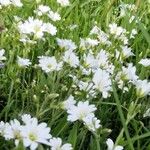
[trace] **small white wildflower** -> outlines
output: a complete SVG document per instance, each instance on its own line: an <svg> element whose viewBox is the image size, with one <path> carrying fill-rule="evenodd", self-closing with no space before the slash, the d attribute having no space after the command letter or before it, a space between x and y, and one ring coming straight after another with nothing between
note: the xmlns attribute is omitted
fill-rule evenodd
<svg viewBox="0 0 150 150"><path fill-rule="evenodd" d="M57 42L57 44L58 44L60 48L64 48L66 50L74 50L78 47L76 45L72 40L68 39L62 39L56 38Z"/></svg>
<svg viewBox="0 0 150 150"><path fill-rule="evenodd" d="M25 147L30 147L31 150L35 150L38 146L38 143L44 144L48 145L48 141L51 137L50 133L48 132L50 132L50 128L46 126L48 125L46 123L42 123L38 124L38 120L35 118L29 123L28 123L21 127L21 134L23 138L23 143Z"/></svg>
<svg viewBox="0 0 150 150"><path fill-rule="evenodd" d="M100 123L100 119L99 121L95 116L91 115L89 115L83 119L84 124L88 127L88 129L94 132L99 128L101 127Z"/></svg>
<svg viewBox="0 0 150 150"><path fill-rule="evenodd" d="M17 62L19 66L24 67L29 67L27 66L31 65L31 63L29 59L22 58L18 56L18 58Z"/></svg>
<svg viewBox="0 0 150 150"><path fill-rule="evenodd" d="M120 35L125 33L126 32L125 29L121 28L123 27L117 26L117 24L113 23L114 24L109 24L110 33L113 35L115 35L117 37L121 36Z"/></svg>
<svg viewBox="0 0 150 150"><path fill-rule="evenodd" d="M137 30L136 29L132 29L130 36L131 39L136 37L134 36L137 35Z"/></svg>
<svg viewBox="0 0 150 150"><path fill-rule="evenodd" d="M73 150L72 145L68 143L64 144L62 144L62 139L60 138L54 138L50 139L50 143L49 141L51 148L51 150Z"/></svg>
<svg viewBox="0 0 150 150"><path fill-rule="evenodd" d="M98 27L96 26L94 26L90 32L90 35L95 34L97 35L98 40L100 44L102 44L110 46L111 44L112 43L108 40L109 36L103 31Z"/></svg>
<svg viewBox="0 0 150 150"><path fill-rule="evenodd" d="M63 108L67 110L69 109L76 104L76 102L73 96L71 95L70 95L67 100L66 99L63 103Z"/></svg>
<svg viewBox="0 0 150 150"><path fill-rule="evenodd" d="M29 122L29 124L35 119L33 118L32 118L30 114L23 114L21 117L22 120L24 124L28 124Z"/></svg>
<svg viewBox="0 0 150 150"><path fill-rule="evenodd" d="M10 128L7 129L6 134L10 136L9 137L10 139L14 139L15 141L15 142L16 147L19 143L19 141L21 141L23 137L22 136L20 132L21 130L21 126L20 122L16 119L12 120L10 122Z"/></svg>
<svg viewBox="0 0 150 150"><path fill-rule="evenodd" d="M139 65L140 64L146 67L150 66L150 59L148 58L144 58L146 59L142 59L139 61Z"/></svg>
<svg viewBox="0 0 150 150"><path fill-rule="evenodd" d="M5 51L6 50L2 49L0 51L0 62L3 62L1 61L6 60L6 57L4 55Z"/></svg>
<svg viewBox="0 0 150 150"><path fill-rule="evenodd" d="M50 23L44 23L43 28L44 28L43 31L48 33L52 35L52 36L56 35L57 31L57 28L55 26Z"/></svg>
<svg viewBox="0 0 150 150"><path fill-rule="evenodd" d="M130 63L129 63L127 67L124 67L123 65L122 70L122 74L121 72L122 76L121 74L123 80L128 80L134 82L138 79L138 76L136 74L136 67L132 65L134 64Z"/></svg>
<svg viewBox="0 0 150 150"><path fill-rule="evenodd" d="M79 66L79 59L77 55L71 50L69 50L65 52L63 57L63 61L69 64L70 66L75 68Z"/></svg>
<svg viewBox="0 0 150 150"><path fill-rule="evenodd" d="M123 146L117 145L115 146L114 142L113 142L109 137L106 142L108 148L106 149L109 150L123 150Z"/></svg>
<svg viewBox="0 0 150 150"><path fill-rule="evenodd" d="M39 65L42 69L42 70L46 72L46 73L54 71L58 71L62 69L63 62L62 64L62 62L58 63L57 62L55 57L54 56L52 57L44 56L40 56L39 59Z"/></svg>
<svg viewBox="0 0 150 150"><path fill-rule="evenodd" d="M95 73L92 80L94 84L94 88L98 90L102 93L103 98L107 98L109 95L109 93L111 90L112 89L111 84L110 74L104 70L98 69Z"/></svg>
<svg viewBox="0 0 150 150"><path fill-rule="evenodd" d="M38 39L42 39L44 35L45 31L46 32L52 35L52 36L56 35L57 30L55 26L54 26L50 23L45 23L41 20L37 19L32 18L34 17L29 17L28 20L27 19L24 23L20 22L18 25L18 28L21 36L25 34L26 35L34 35L34 38Z"/></svg>
<svg viewBox="0 0 150 150"><path fill-rule="evenodd" d="M73 122L78 120L82 120L89 115L92 115L96 109L95 105L89 105L89 102L87 101L83 102L79 101L81 102L78 102L77 106L73 106L67 111L68 115L68 119L66 120Z"/></svg>
<svg viewBox="0 0 150 150"><path fill-rule="evenodd" d="M87 49L85 48L89 49L98 45L99 43L99 41L94 39L89 38L83 39L81 37L80 42L80 48L85 49Z"/></svg>
<svg viewBox="0 0 150 150"><path fill-rule="evenodd" d="M19 0L11 0L11 4L15 5L13 6L22 7L23 6L22 2Z"/></svg>
<svg viewBox="0 0 150 150"><path fill-rule="evenodd" d="M5 6L7 6L11 4L11 1L9 0L0 0L0 5Z"/></svg>
<svg viewBox="0 0 150 150"><path fill-rule="evenodd" d="M147 95L150 95L150 82L149 82L146 80L137 80L135 83L137 96L139 97L143 97Z"/></svg>
<svg viewBox="0 0 150 150"><path fill-rule="evenodd" d="M57 0L57 4L58 3L63 7L69 6L70 4L69 0Z"/></svg>
<svg viewBox="0 0 150 150"><path fill-rule="evenodd" d="M59 13L51 11L49 11L48 16L51 20L56 21L62 20L61 19L61 17Z"/></svg>
<svg viewBox="0 0 150 150"><path fill-rule="evenodd" d="M121 54L122 52L122 58L128 58L130 56L134 56L134 55L131 51L133 50L129 47L125 46L121 46L122 50Z"/></svg>
<svg viewBox="0 0 150 150"><path fill-rule="evenodd" d="M120 12L121 10L120 15L120 17L124 17L126 15L127 11L132 11L136 9L136 6L133 4L126 4L122 3L119 7L121 8Z"/></svg>
<svg viewBox="0 0 150 150"><path fill-rule="evenodd" d="M127 45L129 41L129 39L123 34L119 37L117 38L119 39L124 43L122 44Z"/></svg>
<svg viewBox="0 0 150 150"><path fill-rule="evenodd" d="M43 5L39 5L37 10L34 12L38 15L41 16L48 13L50 10L49 6Z"/></svg>
<svg viewBox="0 0 150 150"><path fill-rule="evenodd" d="M99 34L100 30L100 28L96 26L95 26L91 29L90 34L90 35L95 34Z"/></svg>
<svg viewBox="0 0 150 150"><path fill-rule="evenodd" d="M79 81L78 85L79 89L84 91L88 92L93 89L93 83L87 82Z"/></svg>
<svg viewBox="0 0 150 150"><path fill-rule="evenodd" d="M97 66L97 62L95 58L93 57L95 56L89 53L88 55L84 55L84 66L87 68L96 68Z"/></svg>
<svg viewBox="0 0 150 150"><path fill-rule="evenodd" d="M98 66L104 68L107 66L108 62L109 55L105 50L101 49L101 51L97 54L96 58Z"/></svg>
<svg viewBox="0 0 150 150"><path fill-rule="evenodd" d="M11 129L11 127L9 123L4 123L2 120L0 123L0 135L4 137L6 141L7 140L10 140L12 138L9 133L9 132Z"/></svg>

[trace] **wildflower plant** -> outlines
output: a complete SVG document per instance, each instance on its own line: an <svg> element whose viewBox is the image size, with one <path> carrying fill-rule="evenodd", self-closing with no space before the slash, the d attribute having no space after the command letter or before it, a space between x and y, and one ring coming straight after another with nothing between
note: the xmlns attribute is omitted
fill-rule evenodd
<svg viewBox="0 0 150 150"><path fill-rule="evenodd" d="M141 150L150 149L150 129L149 125L150 109L150 57L150 46L149 23L150 5L149 0L142 1L140 0L134 1L124 0L114 1L106 0L96 1L52 0L48 1L44 0L0 0L0 101L0 150L13 149L20 150L29 149L34 150L38 149L65 150Z"/></svg>

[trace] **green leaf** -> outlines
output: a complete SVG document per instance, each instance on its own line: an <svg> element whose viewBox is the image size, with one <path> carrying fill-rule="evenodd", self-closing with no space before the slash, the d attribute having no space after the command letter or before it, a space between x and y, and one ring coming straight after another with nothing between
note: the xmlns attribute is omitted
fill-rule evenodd
<svg viewBox="0 0 150 150"><path fill-rule="evenodd" d="M73 148L75 149L76 144L77 140L78 124L79 123L75 123L71 131L70 132L68 139L68 142L72 144Z"/></svg>
<svg viewBox="0 0 150 150"><path fill-rule="evenodd" d="M22 141L21 143L20 141L19 145L13 150L25 150L25 148Z"/></svg>
<svg viewBox="0 0 150 150"><path fill-rule="evenodd" d="M68 125L66 121L66 117L61 118L63 119L59 119L58 126L57 124L54 130L53 129L53 134L56 136L58 136L65 130Z"/></svg>

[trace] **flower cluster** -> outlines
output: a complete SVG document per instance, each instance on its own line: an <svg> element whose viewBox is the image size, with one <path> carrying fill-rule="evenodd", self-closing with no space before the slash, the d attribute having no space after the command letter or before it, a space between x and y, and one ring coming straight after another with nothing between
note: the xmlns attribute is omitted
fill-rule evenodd
<svg viewBox="0 0 150 150"><path fill-rule="evenodd" d="M30 147L31 150L33 150L37 149L38 145L39 144L43 144L51 147L52 150L58 150L56 149L65 150L72 150L72 148L71 144L66 144L62 145L62 140L59 138L52 138L51 134L50 133L50 129L47 125L47 124L43 122L39 124L37 118L31 117L30 115L26 114L25 114L21 116L21 122L20 122L16 119L10 121L10 123L6 122L5 124L2 120L0 123L0 135L4 137L6 140L10 140L13 139L15 143L16 147L22 140L24 147Z"/></svg>
<svg viewBox="0 0 150 150"><path fill-rule="evenodd" d="M21 1L19 0L0 0L0 7L5 6L13 5L14 6L18 7L22 7L23 5Z"/></svg>
<svg viewBox="0 0 150 150"><path fill-rule="evenodd" d="M99 21L98 17L94 18L92 15L88 18L85 10L80 15L80 11L90 4L87 2L82 2L79 8L80 1L75 1L72 5L70 0L50 0L52 1L33 0L29 2L17 0L0 0L0 9L5 16L2 22L7 32L1 32L1 24L0 28L1 43L0 54L0 88L2 95L0 92L0 108L2 103L4 110L0 115L4 118L3 114L8 114L4 117L8 120L10 112L14 113L13 106L21 113L31 111L35 108L37 116L45 120L46 115L53 122L47 123L44 122L40 123L37 118L27 114L22 115L19 119L10 120L10 122L0 122L0 136L2 136L2 140L10 140L10 147L14 146L18 147L21 145L28 149L34 150L39 148L39 145L45 149L60 150L67 150L78 149L79 139L84 138L79 149L89 149L89 147L82 147L86 142L97 143L97 149L101 146L109 150L123 150L123 146L117 144L122 142L126 147L126 138L124 138L124 130L121 130L116 142L107 137L110 130L104 127L110 127L107 119L103 121L107 115L108 111L115 110L111 113L119 119L116 109L119 103L115 103L117 93L121 104L121 108L119 114L121 117L121 109L128 110L122 112L127 116L125 121L127 126L136 114L139 114L138 106L146 108L143 120L150 116L150 108L147 106L141 106L139 99L148 99L150 95L149 68L150 66L149 49L138 51L139 42L142 38L141 32L146 32L147 20L142 31L143 21L140 26L140 16L133 16L137 10L138 4L131 4L117 3L111 8L112 16L107 15L106 26ZM135 126L140 127L139 133L142 133L144 125L140 123L136 125L136 117L135 120ZM103 141L98 141L102 133L103 138L108 138L103 146L102 145ZM105 11L96 8L93 13L101 12L105 17ZM90 3L95 8L95 4L105 3L99 1ZM73 132L76 132L77 136L71 141ZM54 128L54 132L51 132L49 124ZM62 141L67 139L73 145ZM120 124L116 133L117 135L121 127ZM31 8L25 9L33 2ZM88 131L84 136L82 134L85 130ZM76 126L75 122L79 122L80 126ZM7 99L6 106L3 100ZM73 127L72 133L68 131ZM75 21L70 17L75 16ZM76 20L76 18L81 19L81 22ZM57 129L61 130L57 135ZM24 100L18 102L19 98ZM61 135L63 139L56 136ZM13 12L10 16L9 11ZM117 125L120 120L115 122ZM147 44L142 47L146 48ZM21 9L16 8L21 6ZM17 6L15 8L10 6ZM54 137L50 134L53 133Z"/></svg>
<svg viewBox="0 0 150 150"><path fill-rule="evenodd" d="M96 109L97 108L93 105L90 105L88 101L83 102L81 101L78 102L76 106L76 101L75 101L73 96L71 94L67 100L63 102L63 108L67 110L68 115L68 119L67 120L71 122L73 122L79 120L83 122L85 126L87 126L88 129L94 132L100 127L101 127L100 123L100 119L99 121L95 116L94 113Z"/></svg>
<svg viewBox="0 0 150 150"><path fill-rule="evenodd" d="M49 6L41 5L39 5L37 9L38 10L33 11L39 16L47 15L52 21L57 21L61 20L60 14L56 12L53 12Z"/></svg>
<svg viewBox="0 0 150 150"><path fill-rule="evenodd" d="M51 35L52 36L56 35L57 29L55 26L50 23L45 23L41 20L37 19L32 18L34 17L29 17L28 20L24 21L25 22L20 22L18 23L18 27L21 37L20 41L25 42L23 43L30 42L31 42L31 39L30 39L33 35L33 39L43 39L45 33L47 33Z"/></svg>

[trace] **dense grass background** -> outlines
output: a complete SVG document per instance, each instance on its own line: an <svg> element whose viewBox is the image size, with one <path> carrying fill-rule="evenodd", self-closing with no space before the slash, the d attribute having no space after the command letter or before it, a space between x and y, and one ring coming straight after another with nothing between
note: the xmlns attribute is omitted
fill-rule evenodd
<svg viewBox="0 0 150 150"><path fill-rule="evenodd" d="M57 46L55 39L47 36L45 42L39 40L37 45L24 45L18 41L19 37L14 20L14 16L17 15L27 20L28 16L34 16L33 10L37 8L37 3L33 0L23 0L24 5L22 9L10 8L5 8L1 10L0 17L0 25L10 30L7 32L0 32L0 47L5 49L7 60L4 68L0 70L0 120L7 121L18 117L18 114L29 113L33 116L35 116L41 121L47 122L51 129L52 136L60 136L63 140L72 144L75 150L98 150L96 144L96 139L80 122L70 123L66 121L67 116L66 112L60 109L59 103L66 99L74 90L72 87L72 81L67 76L74 71L67 67L58 73L54 72L47 74L43 73L37 66L28 67L27 69L19 68L16 63L17 55L30 58L34 65L38 63L37 57L45 54L54 55L58 58L61 53L61 49ZM80 37L87 37L92 27L96 24L107 32L109 23L115 22L129 31L136 27L138 34L135 39L129 42L136 57L129 58L129 62L133 61L137 68L137 73L141 79L149 78L150 74L150 70L145 68L138 64L139 60L144 57L150 57L150 2L147 0L122 0L71 0L71 6L64 8L58 8L58 6L54 0L42 0L42 4L48 5L61 13L62 20L55 24L58 30L57 37L71 39L79 45ZM102 150L106 149L106 138L111 137L114 141L116 140L128 150L150 150L150 122L149 118L143 118L143 113L150 107L149 96L138 100L135 104L136 99L135 90L132 86L127 94L116 89L116 85L114 84L113 89L113 93L110 98L103 100L97 98L89 100L97 105L96 116L101 119L102 128L98 131L99 137L99 143ZM137 10L131 13L137 17L137 23L128 24L129 19L128 12L125 18L118 18L119 14L119 6L122 2L131 4L136 4ZM6 142L0 136L0 150L9 150L15 148L12 142ZM70 24L75 24L79 26L73 32L67 28ZM79 100L85 100L85 95L79 92ZM83 51L77 51L78 55ZM47 18L42 18L47 22Z"/></svg>

